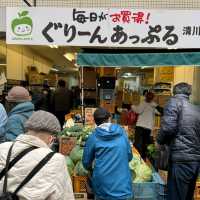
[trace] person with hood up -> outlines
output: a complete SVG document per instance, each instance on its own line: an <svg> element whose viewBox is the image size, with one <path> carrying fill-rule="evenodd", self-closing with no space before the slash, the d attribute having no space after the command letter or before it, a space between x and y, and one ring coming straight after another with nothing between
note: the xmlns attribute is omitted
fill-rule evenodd
<svg viewBox="0 0 200 200"><path fill-rule="evenodd" d="M5 127L5 141L13 141L19 135L24 133L24 125L25 123L29 118L32 114L34 110L34 106L31 102L31 98L29 93L28 90L23 87L19 86L15 86L9 91L7 96L6 99L8 104L8 108L10 112L8 114L8 120Z"/></svg>
<svg viewBox="0 0 200 200"><path fill-rule="evenodd" d="M132 152L130 144L128 138L124 129L118 125L110 123L109 120L111 116L109 112L103 108L98 108L94 113L94 119L97 126L95 130L89 137L87 141L84 149L83 160L83 166L88 170L92 170L92 189L95 195L96 200L127 200L133 198L131 174L129 167L129 163L132 159Z"/></svg>

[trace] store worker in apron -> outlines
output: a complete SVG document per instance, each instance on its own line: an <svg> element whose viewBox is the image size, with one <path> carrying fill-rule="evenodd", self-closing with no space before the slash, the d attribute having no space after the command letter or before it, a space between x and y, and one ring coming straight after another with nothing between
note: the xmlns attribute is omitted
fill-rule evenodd
<svg viewBox="0 0 200 200"><path fill-rule="evenodd" d="M131 173L129 167L129 163L132 159L132 153L129 141L124 129L118 125L110 123L110 118L111 116L109 112L103 108L98 108L94 113L94 119L97 126L95 130L89 137L87 141L84 149L83 162L83 166L88 170L92 170L92 188L95 195L95 200L131 200L133 196L132 187Z"/></svg>
<svg viewBox="0 0 200 200"><path fill-rule="evenodd" d="M159 114L160 116L160 110L162 113L162 109L153 101L154 99L154 94L151 92L147 92L145 96L145 100L142 102L141 102L139 106L132 105L132 110L138 114L138 117L136 125L135 134L135 138L134 145L139 152L142 158L145 160L147 155L147 146L152 143L151 134L152 130L153 130L155 118L155 114Z"/></svg>

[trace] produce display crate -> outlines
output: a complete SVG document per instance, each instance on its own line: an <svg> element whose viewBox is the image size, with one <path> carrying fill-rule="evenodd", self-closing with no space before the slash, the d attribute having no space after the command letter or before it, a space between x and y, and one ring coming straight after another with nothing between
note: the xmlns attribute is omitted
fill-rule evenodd
<svg viewBox="0 0 200 200"><path fill-rule="evenodd" d="M166 187L166 186L162 180L158 173L154 172L152 176L153 176L152 182L138 183L133 183L133 188L135 200L165 200L167 196Z"/></svg>
<svg viewBox="0 0 200 200"><path fill-rule="evenodd" d="M196 200L200 200L200 182L196 182L196 186L194 195L194 199Z"/></svg>
<svg viewBox="0 0 200 200"><path fill-rule="evenodd" d="M74 193L75 200L87 200L87 193Z"/></svg>
<svg viewBox="0 0 200 200"><path fill-rule="evenodd" d="M64 155L69 155L72 150L75 146L77 141L77 138L75 137L69 137L65 136L63 137L59 137L59 153L63 154Z"/></svg>
<svg viewBox="0 0 200 200"><path fill-rule="evenodd" d="M75 193L84 193L86 192L87 178L86 176L78 176L74 175L73 178L73 189Z"/></svg>

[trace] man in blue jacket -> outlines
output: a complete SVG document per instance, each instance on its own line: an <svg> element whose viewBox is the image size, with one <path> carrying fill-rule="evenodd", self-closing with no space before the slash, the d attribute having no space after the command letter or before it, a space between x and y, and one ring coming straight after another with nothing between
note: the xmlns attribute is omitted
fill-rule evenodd
<svg viewBox="0 0 200 200"><path fill-rule="evenodd" d="M132 186L131 173L129 167L129 163L132 159L132 153L128 138L123 128L116 124L109 123L110 113L103 108L98 108L94 114L94 119L97 126L95 130L90 136L87 141L84 151L83 160L83 165L87 170L91 170L93 166L92 185L93 191L95 195L96 200L128 200L133 198Z"/></svg>

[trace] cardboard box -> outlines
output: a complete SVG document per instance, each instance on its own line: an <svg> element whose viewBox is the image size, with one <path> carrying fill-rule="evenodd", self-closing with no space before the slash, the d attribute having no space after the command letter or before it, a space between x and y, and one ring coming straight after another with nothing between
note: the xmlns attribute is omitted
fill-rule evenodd
<svg viewBox="0 0 200 200"><path fill-rule="evenodd" d="M104 67L106 68L101 68L100 71L100 75L103 76L116 76L116 72L115 68L109 67Z"/></svg>
<svg viewBox="0 0 200 200"><path fill-rule="evenodd" d="M93 115L96 109L97 108L85 108L85 124L89 125L93 125L95 123L94 120Z"/></svg>
<svg viewBox="0 0 200 200"><path fill-rule="evenodd" d="M104 108L109 112L111 113L115 113L115 102L113 101L107 100L103 100L100 102L100 106Z"/></svg>
<svg viewBox="0 0 200 200"><path fill-rule="evenodd" d="M77 138L75 137L69 137L65 136L67 137L60 137L59 140L59 153L63 154L64 155L69 155L72 150L75 146L77 141Z"/></svg>

